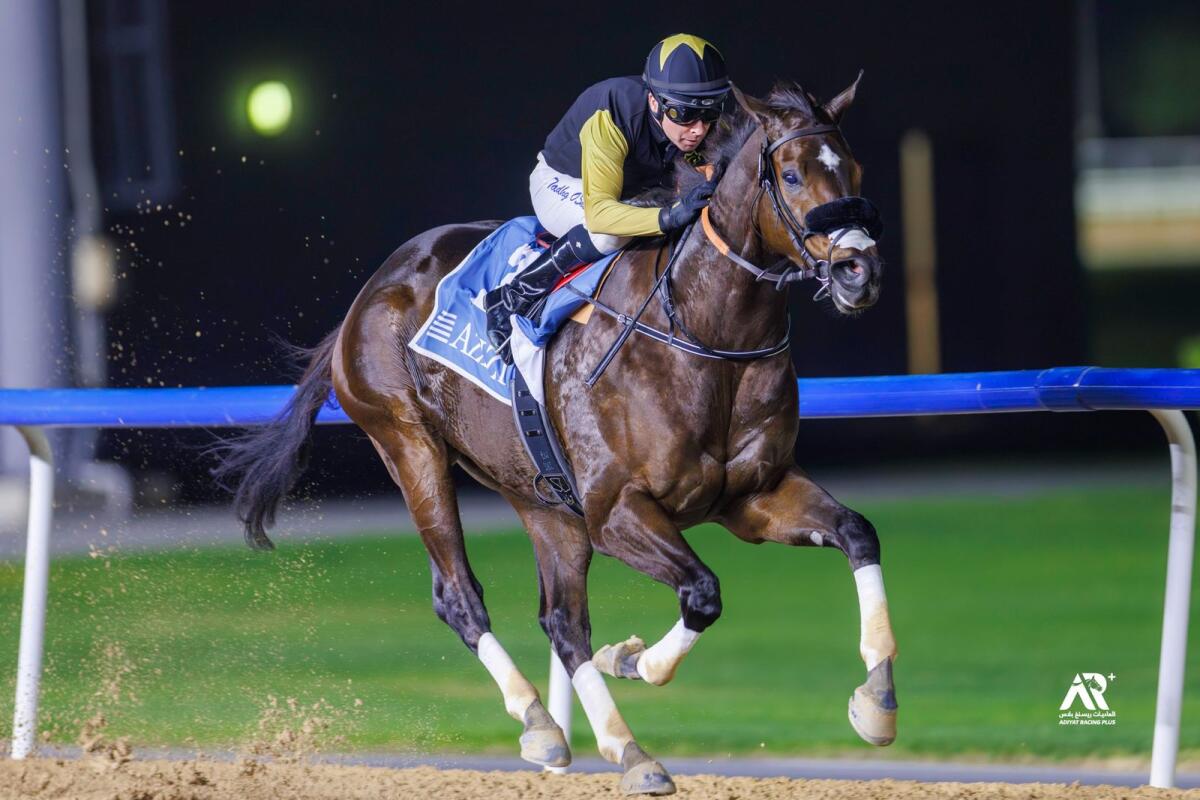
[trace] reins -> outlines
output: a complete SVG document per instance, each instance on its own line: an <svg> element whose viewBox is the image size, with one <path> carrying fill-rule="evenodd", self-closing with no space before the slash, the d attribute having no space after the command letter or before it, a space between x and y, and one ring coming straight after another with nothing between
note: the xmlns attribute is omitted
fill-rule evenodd
<svg viewBox="0 0 1200 800"><path fill-rule="evenodd" d="M766 138L759 156L758 177L759 187L753 205L766 193L804 265L800 266L788 258L782 259L783 268L777 272L757 266L734 251L715 229L707 205L701 212L699 220L706 240L724 257L755 275L756 280L774 281L776 290L783 290L789 283L813 277L822 283L812 300L819 300L829 294L832 277L832 255L840 239L853 227L872 232L868 226L878 227L877 211L863 198L840 198L817 207L806 215L805 223L801 223L779 194L772 156L781 146L798 138L840 132L838 124L826 124L799 129L772 141ZM634 331L691 355L723 360L746 361L774 356L789 349L791 320L782 339L772 346L750 350L726 350L708 347L689 331L681 318L673 297L671 276L677 259L695 226L693 221L677 239L665 269L657 273L662 247L655 259L656 282L634 315L627 315L567 284L568 288L594 307L617 321L624 328L585 381L590 388L595 384ZM639 321L655 294L659 294L661 304L670 329L664 332ZM830 247L826 258L820 260L807 249L807 239L820 234L830 235ZM867 210L866 221L850 217L848 203ZM810 221L815 215L827 218L825 226L815 227ZM702 170L711 181L713 166L707 165Z"/></svg>
<svg viewBox="0 0 1200 800"><path fill-rule="evenodd" d="M788 349L790 342L790 316L787 330L780 342L770 347L747 350L725 350L706 346L687 330L679 317L671 289L671 276L675 263L694 227L694 223L688 225L677 240L665 269L658 274L658 266L663 248L659 248L655 261L656 281L634 315L630 316L618 311L609 305L576 289L569 282L566 286L598 310L617 321L624 328L585 381L589 387L593 387L634 331L691 355L722 360L742 361L755 360L775 355ZM664 332L639 321L655 294L659 294L664 311L670 323L669 332ZM681 339L674 333L677 326L685 338Z"/></svg>

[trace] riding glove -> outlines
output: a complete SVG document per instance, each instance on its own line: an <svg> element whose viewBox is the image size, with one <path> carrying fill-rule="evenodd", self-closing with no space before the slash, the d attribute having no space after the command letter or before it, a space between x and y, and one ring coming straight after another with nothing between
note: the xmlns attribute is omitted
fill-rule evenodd
<svg viewBox="0 0 1200 800"><path fill-rule="evenodd" d="M684 227L694 221L699 215L702 209L707 206L716 186L715 181L706 181L695 186L690 190L675 204L660 209L658 220L660 228L664 233L669 233Z"/></svg>

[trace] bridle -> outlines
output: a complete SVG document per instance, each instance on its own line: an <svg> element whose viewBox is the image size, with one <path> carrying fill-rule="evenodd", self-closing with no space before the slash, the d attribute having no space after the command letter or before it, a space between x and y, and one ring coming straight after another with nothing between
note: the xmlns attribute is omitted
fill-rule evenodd
<svg viewBox="0 0 1200 800"><path fill-rule="evenodd" d="M715 231L706 205L699 219L707 239L722 255L755 275L757 280L772 280L780 291L793 281L815 278L822 284L812 299L819 300L829 294L832 279L833 253L840 239L854 228L877 240L883 228L873 203L861 197L842 197L809 210L802 224L780 196L772 156L784 144L803 137L841 132L837 124L825 124L794 130L773 141L766 139L760 152L758 167L759 188L752 207L757 207L764 192L770 199L775 213L786 229L793 245L803 261L803 267L786 257L770 268L761 268L740 256ZM585 381L589 387L594 385L631 334L635 331L692 355L722 360L747 361L770 357L789 350L790 344L790 317L784 337L774 345L752 350L723 350L707 346L688 330L679 316L672 290L672 276L674 265L694 227L692 222L679 238L665 268L658 276L653 288L634 315L627 315L575 289L569 282L566 286L595 308L616 320L624 329ZM651 300L657 293L670 326L666 332L645 325L640 318ZM809 252L806 241L814 235L829 235L830 245L826 258L818 259ZM709 164L705 177L711 180L714 168ZM761 240L762 234L755 224L756 233Z"/></svg>
<svg viewBox="0 0 1200 800"><path fill-rule="evenodd" d="M873 204L859 196L843 197L818 206L807 213L803 224L780 195L772 155L783 145L800 138L841 132L838 124L824 124L794 130L773 141L765 137L758 161L758 189L752 207L757 207L764 193L769 197L775 214L786 230L794 248L803 262L803 267L786 257L769 268L759 267L736 253L715 230L707 206L702 210L700 220L707 239L722 255L755 275L757 280L774 281L776 290L782 290L788 283L811 278L817 279L821 285L812 300L819 300L828 295L832 278L833 252L842 238L853 229L860 229L873 239L878 238L882 228L878 213ZM808 239L817 235L830 236L829 247L825 258L816 258L807 247ZM755 224L756 232L761 240L761 233Z"/></svg>

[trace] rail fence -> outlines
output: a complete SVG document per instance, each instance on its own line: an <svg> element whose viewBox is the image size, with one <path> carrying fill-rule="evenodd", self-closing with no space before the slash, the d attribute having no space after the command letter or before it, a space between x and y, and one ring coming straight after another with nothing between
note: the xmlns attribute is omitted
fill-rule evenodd
<svg viewBox="0 0 1200 800"><path fill-rule="evenodd" d="M1183 410L1200 409L1200 370L1063 367L1041 370L798 380L801 418L833 418L1117 410L1148 410L1159 422L1167 435L1172 469L1172 496L1164 611L1150 785L1162 788L1173 786L1179 744L1196 516L1197 471L1195 442ZM280 412L295 388L290 386L135 389L0 389L0 425L15 426L30 448L30 499L12 748L12 757L20 760L32 752L35 739L48 579L54 479L52 451L43 429L61 427L242 427L266 424ZM552 652L549 700L551 713L569 736L571 700L570 680ZM332 396L318 414L317 424L350 423Z"/></svg>

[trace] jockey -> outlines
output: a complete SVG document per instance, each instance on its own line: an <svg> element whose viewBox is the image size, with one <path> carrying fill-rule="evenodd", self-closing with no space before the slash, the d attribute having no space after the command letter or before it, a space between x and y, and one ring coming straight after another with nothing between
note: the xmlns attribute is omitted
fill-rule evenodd
<svg viewBox="0 0 1200 800"><path fill-rule="evenodd" d="M576 100L547 138L530 177L531 200L538 220L557 240L511 281L486 294L488 338L508 363L512 314L523 315L566 274L579 264L592 262L625 246L633 238L674 232L695 220L713 192L714 184L706 182L695 187L674 204L663 207L637 207L622 201L648 188L660 185L678 154L694 153L722 112L731 87L723 58L712 44L697 36L677 34L656 44L647 58L643 75L608 79L587 88Z"/></svg>

